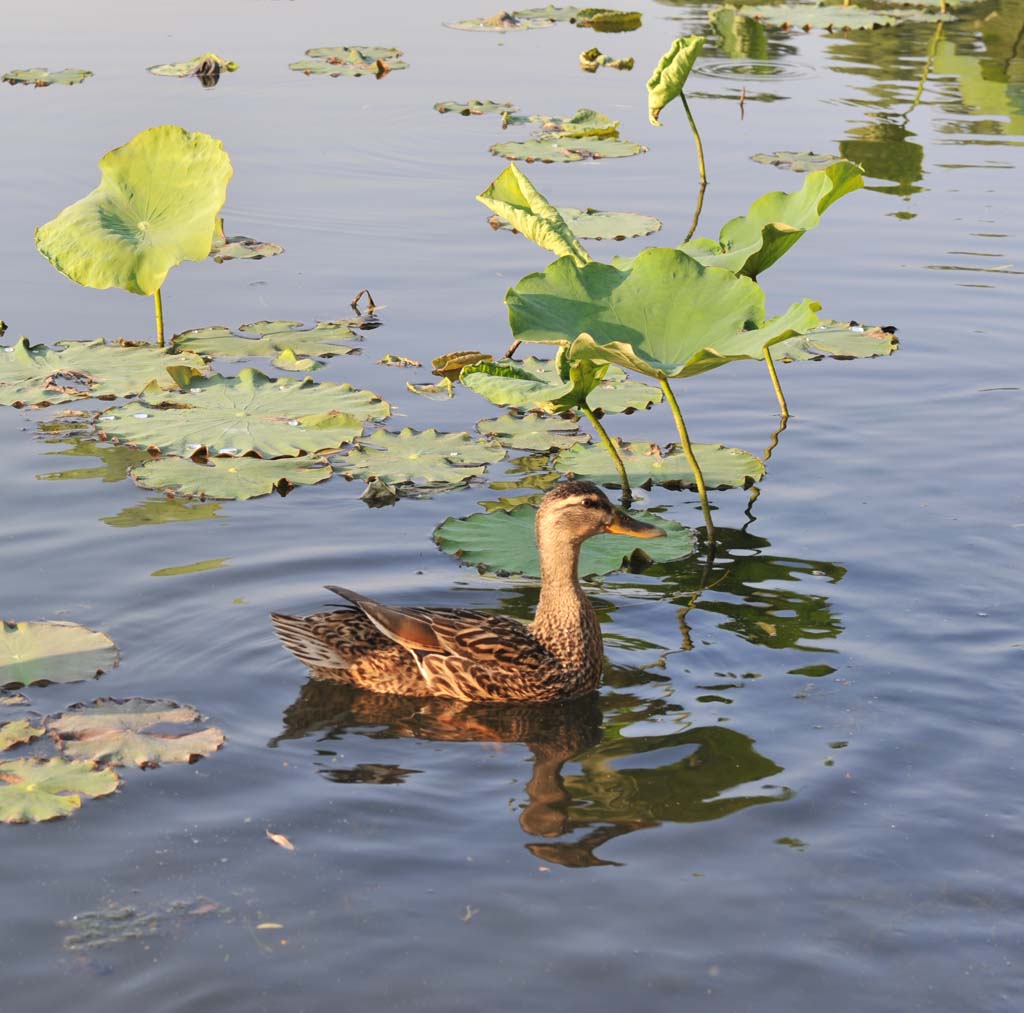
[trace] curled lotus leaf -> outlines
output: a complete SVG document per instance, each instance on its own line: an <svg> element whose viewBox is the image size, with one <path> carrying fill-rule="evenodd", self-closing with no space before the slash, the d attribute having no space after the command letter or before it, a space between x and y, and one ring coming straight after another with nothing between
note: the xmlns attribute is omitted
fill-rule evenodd
<svg viewBox="0 0 1024 1013"><path fill-rule="evenodd" d="M481 362L492 361L492 355L476 351L456 351L439 356L431 360L433 374L451 379L456 379L464 367Z"/></svg>
<svg viewBox="0 0 1024 1013"><path fill-rule="evenodd" d="M593 410L608 414L627 413L648 408L662 401L663 394L660 388L629 378L623 369L616 365L608 364L604 373L594 376L592 382L585 384L587 405ZM554 378L560 376L564 366L560 362L561 354L554 360L545 360L529 357L523 361L522 367L539 378ZM578 381L584 377L577 373Z"/></svg>
<svg viewBox="0 0 1024 1013"><path fill-rule="evenodd" d="M618 133L619 121L613 120L604 114L589 108L580 108L571 117L551 116L531 116L529 120L538 124L537 130L544 136L554 138L615 138Z"/></svg>
<svg viewBox="0 0 1024 1013"><path fill-rule="evenodd" d="M454 388L452 380L446 375L437 383L429 383L423 384L407 383L406 387L410 392L432 400L451 400L454 396Z"/></svg>
<svg viewBox="0 0 1024 1013"><path fill-rule="evenodd" d="M324 458L299 457L268 460L252 457L221 457L192 459L179 457L160 457L133 469L130 476L143 488L167 492L175 495L225 500L247 500L277 492L283 494L295 486L317 484L328 480L334 472Z"/></svg>
<svg viewBox="0 0 1024 1013"><path fill-rule="evenodd" d="M43 759L26 758L0 762L0 823L25 823L46 821L69 815L81 807L83 797L96 798L111 794L118 789L121 780L115 772L87 761L69 761L61 758Z"/></svg>
<svg viewBox="0 0 1024 1013"><path fill-rule="evenodd" d="M775 361L787 362L812 360L816 361L824 358L843 359L858 359L892 355L898 348L899 341L895 333L895 328L861 325L855 322L843 323L824 321L822 326L803 334L794 336L772 347L772 356Z"/></svg>
<svg viewBox="0 0 1024 1013"><path fill-rule="evenodd" d="M373 393L356 389L347 384L315 383L311 380L272 379L254 369L244 369L235 377L215 376L193 381L188 390L166 397L159 391L146 390L140 400L110 409L96 418L96 426L104 437L182 457L192 457L201 447L210 455L240 456L254 454L265 458L286 457L337 449L360 435L365 421L387 418L391 407Z"/></svg>
<svg viewBox="0 0 1024 1013"><path fill-rule="evenodd" d="M575 21L577 27L593 29L600 32L622 32L633 31L641 27L642 21L642 16L640 12L601 8L584 8L577 11Z"/></svg>
<svg viewBox="0 0 1024 1013"><path fill-rule="evenodd" d="M530 17L530 12L523 11L517 12L500 11L494 15L445 23L445 27L459 30L472 31L497 32L517 31L552 27L556 23L555 19L543 15Z"/></svg>
<svg viewBox="0 0 1024 1013"><path fill-rule="evenodd" d="M78 682L96 677L118 664L119 656L115 643L104 634L70 622L15 622L1 621L0 626L0 687L21 687L37 684Z"/></svg>
<svg viewBox="0 0 1024 1013"><path fill-rule="evenodd" d="M645 146L616 138L566 137L557 136L539 137L523 141L502 142L491 146L490 150L493 154L512 160L522 160L527 162L558 163L636 156L647 151Z"/></svg>
<svg viewBox="0 0 1024 1013"><path fill-rule="evenodd" d="M171 731L168 726L193 725L205 719L194 708L166 700L101 698L91 703L76 703L63 713L47 721L47 729L58 737L62 751L75 760L90 760L117 766L155 767L165 763L190 763L221 748L225 740L223 733L215 727Z"/></svg>
<svg viewBox="0 0 1024 1013"><path fill-rule="evenodd" d="M516 108L511 102L497 102L490 100L471 99L464 103L453 101L447 101L436 103L433 108L442 114L449 113L457 113L462 116L478 116L493 113L513 112Z"/></svg>
<svg viewBox="0 0 1024 1013"><path fill-rule="evenodd" d="M385 353L383 357L377 361L377 364L387 366L393 368L417 368L422 367L422 363L407 357L392 353Z"/></svg>
<svg viewBox="0 0 1024 1013"><path fill-rule="evenodd" d="M844 161L842 156L810 152L775 151L777 152L755 154L750 158L755 162L800 173L824 169L834 164Z"/></svg>
<svg viewBox="0 0 1024 1013"><path fill-rule="evenodd" d="M159 290L171 268L184 260L203 261L208 257L233 168L220 142L205 133L189 132L177 126L167 125L146 129L124 145L105 154L99 163L102 175L100 186L36 230L36 247L60 271L78 284L99 289L114 287L149 296Z"/></svg>
<svg viewBox="0 0 1024 1013"><path fill-rule="evenodd" d="M57 71L50 71L46 68L33 68L12 70L4 74L2 80L14 85L18 84L29 85L38 88L47 87L54 84L69 86L77 84L92 76L93 72L87 70L75 68L67 68Z"/></svg>
<svg viewBox="0 0 1024 1013"><path fill-rule="evenodd" d="M580 65L582 70L589 73L595 73L602 67L619 70L632 70L635 64L634 58L614 58L602 53L598 48L594 47L584 51L580 55Z"/></svg>
<svg viewBox="0 0 1024 1013"><path fill-rule="evenodd" d="M719 267L754 278L777 261L808 231L818 225L825 210L842 197L864 186L861 167L844 160L808 174L800 190L792 193L778 191L766 194L754 201L746 215L732 219L723 226L718 241L699 237L678 248L708 266Z"/></svg>
<svg viewBox="0 0 1024 1013"><path fill-rule="evenodd" d="M503 460L506 450L495 442L477 440L467 433L440 433L433 429L417 431L407 427L396 433L379 430L343 455L332 458L335 470L349 478L378 479L392 486L413 485L420 487L449 487L464 483L483 474L488 464Z"/></svg>
<svg viewBox="0 0 1024 1013"><path fill-rule="evenodd" d="M350 77L373 76L379 79L392 71L406 69L409 65L399 59L402 55L401 51L391 47L369 46L339 46L335 47L317 47L306 50L306 54L310 59L289 64L290 69L309 75L343 76Z"/></svg>
<svg viewBox="0 0 1024 1013"><path fill-rule="evenodd" d="M17 720L0 724L0 751L5 751L13 748L18 745L29 743L46 733L43 727L35 727L26 719Z"/></svg>
<svg viewBox="0 0 1024 1013"><path fill-rule="evenodd" d="M357 335L345 323L338 321L323 321L310 328L304 328L301 323L293 321L260 321L242 325L238 329L241 335L236 335L226 326L214 326L190 330L174 336L172 340L174 349L191 351L207 358L217 357L235 359L254 357L278 357L288 350L295 356L327 358L331 356L350 354L357 349L340 342L357 339Z"/></svg>
<svg viewBox="0 0 1024 1013"><path fill-rule="evenodd" d="M219 78L220 74L226 72L233 72L238 69L238 64L233 61L226 59L213 52L208 52L194 58L182 62L151 66L147 68L150 73L159 76L165 76L181 78L193 76L203 78Z"/></svg>
<svg viewBox="0 0 1024 1013"><path fill-rule="evenodd" d="M482 420L477 425L478 431L501 444L512 449L540 452L546 452L589 442L589 436L580 432L575 419L566 419L529 412L524 415L510 413L498 418Z"/></svg>
<svg viewBox="0 0 1024 1013"><path fill-rule="evenodd" d="M660 58L647 83L649 119L653 125L660 126L659 117L661 110L671 101L679 97L692 68L703 47L705 40L703 36L696 35L675 40L667 52Z"/></svg>
<svg viewBox="0 0 1024 1013"><path fill-rule="evenodd" d="M571 343L568 354L572 362L582 359L614 363L656 378L696 375L735 359L760 357L762 348L817 326L819 305L808 300L792 305L784 315L766 320L764 293L754 281L719 268L707 268L678 250L651 247L637 256L626 270L594 262L579 269L570 258L560 258L543 272L525 276L506 295L514 337L526 342Z"/></svg>
<svg viewBox="0 0 1024 1013"><path fill-rule="evenodd" d="M175 355L153 346L125 346L108 344L102 339L86 342L58 342L58 348L32 344L22 336L14 346L0 346L0 404L16 406L59 404L90 397L108 399L130 396L153 384L172 390L174 385L167 372L168 366L180 366L199 371L206 368L201 358L191 352Z"/></svg>
<svg viewBox="0 0 1024 1013"><path fill-rule="evenodd" d="M696 481L685 455L678 447L672 446L664 450L655 444L615 441L633 487L656 485L677 489L696 489ZM764 476L764 466L760 459L745 451L716 444L693 444L692 448L702 471L706 486L711 489L745 488ZM604 447L594 446L570 448L557 456L553 465L563 474L601 484L618 485L618 474Z"/></svg>
<svg viewBox="0 0 1024 1013"><path fill-rule="evenodd" d="M475 514L462 518L448 518L434 531L434 540L443 551L457 557L462 563L476 566L482 572L539 577L540 567L534 532L536 508L524 504L509 512L501 510ZM666 532L666 537L641 542L628 536L603 534L589 539L582 544L579 565L580 576L601 575L625 569L641 569L647 565L685 558L694 552L695 542L691 530L658 514L636 512L637 518L660 527Z"/></svg>

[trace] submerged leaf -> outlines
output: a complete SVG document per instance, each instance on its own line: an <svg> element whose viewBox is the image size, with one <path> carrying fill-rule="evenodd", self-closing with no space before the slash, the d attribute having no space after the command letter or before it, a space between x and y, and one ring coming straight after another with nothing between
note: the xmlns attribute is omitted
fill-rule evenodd
<svg viewBox="0 0 1024 1013"><path fill-rule="evenodd" d="M650 123L660 127L659 114L668 103L681 95L686 81L693 66L703 47L705 39L702 35L675 39L670 48L660 59L647 83L649 115Z"/></svg>
<svg viewBox="0 0 1024 1013"><path fill-rule="evenodd" d="M93 678L118 664L118 651L112 640L104 634L70 622L16 622L1 621L0 626L0 686L25 686L41 683L69 683Z"/></svg>
<svg viewBox="0 0 1024 1013"><path fill-rule="evenodd" d="M751 156L752 161L801 173L809 171L823 169L845 160L840 155L818 154L811 152L776 151L768 154L761 153Z"/></svg>
<svg viewBox="0 0 1024 1013"><path fill-rule="evenodd" d="M69 815L82 806L82 797L97 798L114 793L120 784L120 778L114 771L97 767L94 763L56 758L45 760L28 758L0 762L0 822L9 823L41 822Z"/></svg>
<svg viewBox="0 0 1024 1013"><path fill-rule="evenodd" d="M4 74L2 80L14 85L18 84L31 85L37 88L47 87L54 84L69 86L79 83L92 76L94 72L76 68L68 68L58 71L50 71L46 68L33 68L12 70Z"/></svg>
<svg viewBox="0 0 1024 1013"><path fill-rule="evenodd" d="M476 116L509 111L513 111L517 108L512 103L506 102L500 103L489 100L471 99L464 103L453 101L438 102L434 105L434 109L443 114L454 112L464 116Z"/></svg>
<svg viewBox="0 0 1024 1013"><path fill-rule="evenodd" d="M324 459L307 457L267 460L251 457L218 457L196 460L179 457L164 457L150 461L132 470L131 476L140 487L154 490L171 492L177 495L229 500L247 500L275 492L284 493L295 486L318 484L330 478L334 471Z"/></svg>

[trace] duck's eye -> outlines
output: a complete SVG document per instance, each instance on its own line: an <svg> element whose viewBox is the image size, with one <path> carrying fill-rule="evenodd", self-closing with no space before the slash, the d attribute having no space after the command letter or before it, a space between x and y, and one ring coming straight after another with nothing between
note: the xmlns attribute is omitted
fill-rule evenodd
<svg viewBox="0 0 1024 1013"><path fill-rule="evenodd" d="M588 508L597 509L601 507L601 503L597 500L592 498L583 501L583 506Z"/></svg>

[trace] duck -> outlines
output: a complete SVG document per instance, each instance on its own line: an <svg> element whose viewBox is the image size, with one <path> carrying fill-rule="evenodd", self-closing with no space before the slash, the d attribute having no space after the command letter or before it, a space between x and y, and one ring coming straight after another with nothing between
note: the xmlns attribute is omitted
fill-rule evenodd
<svg viewBox="0 0 1024 1013"><path fill-rule="evenodd" d="M599 620L579 581L578 568L581 545L602 532L646 539L664 536L663 528L641 521L613 505L598 485L570 479L551 488L541 500L534 524L541 566L541 590L534 619L528 626L511 618L467 609L388 605L346 588L330 585L326 588L346 601L344 608L300 617L271 612L271 621L282 644L310 669L313 677L353 685L379 693L426 697L445 697L466 702L544 702L572 698L594 691L600 683L604 653Z"/></svg>

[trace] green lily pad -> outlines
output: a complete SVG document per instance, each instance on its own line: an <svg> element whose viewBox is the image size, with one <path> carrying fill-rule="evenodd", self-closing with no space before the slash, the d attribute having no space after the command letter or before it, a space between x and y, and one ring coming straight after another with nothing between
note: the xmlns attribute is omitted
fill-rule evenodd
<svg viewBox="0 0 1024 1013"><path fill-rule="evenodd" d="M588 442L590 437L579 431L578 424L574 419L565 419L529 412L524 415L507 414L499 418L482 420L476 426L480 433L511 449L546 452Z"/></svg>
<svg viewBox="0 0 1024 1013"><path fill-rule="evenodd" d="M0 724L0 751L6 751L18 745L29 743L46 733L43 727L33 727L29 721L24 719Z"/></svg>
<svg viewBox="0 0 1024 1013"><path fill-rule="evenodd" d="M29 85L39 88L46 87L55 84L70 86L81 82L94 75L91 71L75 68L68 68L58 71L50 71L46 68L14 69L4 74L2 80L14 85L18 84Z"/></svg>
<svg viewBox="0 0 1024 1013"><path fill-rule="evenodd" d="M253 238L240 235L227 236L222 233L214 238L209 255L214 262L219 263L235 260L259 260L285 253L283 247L276 243L260 241Z"/></svg>
<svg viewBox="0 0 1024 1013"><path fill-rule="evenodd" d="M483 474L488 464L502 460L506 455L505 449L493 442L477 440L467 433L440 433L432 428L423 432L404 427L398 434L380 429L343 455L332 458L335 470L349 478L378 479L392 486L449 487L464 483Z"/></svg>
<svg viewBox="0 0 1024 1013"><path fill-rule="evenodd" d="M238 64L233 61L227 60L212 51L193 58L182 62L152 66L147 68L150 73L159 76L167 76L181 78L193 76L203 78L218 78L222 72L233 72L238 69Z"/></svg>
<svg viewBox="0 0 1024 1013"><path fill-rule="evenodd" d="M597 240L623 240L629 238L638 238L652 234L662 229L662 222L656 217L628 211L603 211L589 208L559 207L558 210L569 227L580 239Z"/></svg>
<svg viewBox="0 0 1024 1013"><path fill-rule="evenodd" d="M319 47L306 50L306 55L312 59L295 62L289 65L290 69L309 75L343 76L350 77L373 76L378 79L393 71L407 69L409 65L399 59L403 55L400 50L390 47L366 46L340 46L336 47Z"/></svg>
<svg viewBox="0 0 1024 1013"><path fill-rule="evenodd" d="M615 138L618 134L619 121L613 120L604 114L589 108L580 108L571 117L538 115L527 117L527 121L537 123L537 128L544 137L559 138Z"/></svg>
<svg viewBox="0 0 1024 1013"><path fill-rule="evenodd" d="M100 768L88 761L69 761L59 758L45 760L28 758L0 762L0 823L25 823L46 821L69 815L82 806L82 797L97 798L114 793L120 784L120 777L112 770Z"/></svg>
<svg viewBox="0 0 1024 1013"><path fill-rule="evenodd" d="M642 21L642 16L640 12L601 8L583 8L576 11L575 24L581 28L590 28L602 32L624 32L633 31L641 27Z"/></svg>
<svg viewBox="0 0 1024 1013"><path fill-rule="evenodd" d="M602 53L598 48L594 47L584 51L580 55L580 68L589 73L595 73L602 67L619 70L632 70L635 64L634 58L614 58Z"/></svg>
<svg viewBox="0 0 1024 1013"><path fill-rule="evenodd" d="M609 363L606 370L586 395L587 404L593 410L608 414L627 413L648 408L663 401L663 394L660 388L629 378L625 371L618 366ZM545 360L529 357L521 363L526 370L541 378L553 378L559 375L558 360Z"/></svg>
<svg viewBox="0 0 1024 1013"><path fill-rule="evenodd" d="M221 507L220 503L206 503L160 497L130 507L126 507L114 516L99 518L102 522L112 527L127 528L159 524L200 521L218 519Z"/></svg>
<svg viewBox="0 0 1024 1013"><path fill-rule="evenodd" d="M166 700L101 698L89 704L79 703L47 722L47 729L59 737L61 750L73 759L98 761L113 766L133 765L144 768L170 763L190 763L221 748L226 738L219 729L212 727L172 734L165 726L197 723L205 719L194 708Z"/></svg>
<svg viewBox="0 0 1024 1013"><path fill-rule="evenodd" d="M517 108L510 102L496 102L489 100L471 99L464 103L453 101L438 102L434 105L434 109L441 113L457 113L462 116L478 116L493 113L500 113L508 111L513 111Z"/></svg>
<svg viewBox="0 0 1024 1013"><path fill-rule="evenodd" d="M630 157L648 151L645 146L619 139L583 137L576 138L555 136L534 138L524 141L503 142L491 146L490 150L493 154L512 160L522 160L530 163L538 161L543 163L572 162L610 158Z"/></svg>
<svg viewBox="0 0 1024 1013"><path fill-rule="evenodd" d="M208 455L239 456L254 454L264 458L285 457L336 449L360 435L365 421L387 418L391 407L371 392L356 389L347 384L315 383L311 380L272 379L253 369L244 369L235 377L214 376L193 381L188 391L165 397L158 391L145 391L140 400L113 408L97 417L96 424L103 436L130 444L159 450L162 454L192 457L202 446Z"/></svg>
<svg viewBox="0 0 1024 1013"><path fill-rule="evenodd" d="M528 16L528 12L515 12L501 11L496 14L485 17L466 19L457 22L445 23L445 27L459 30L472 31L500 32L528 30L552 27L556 23L554 19L546 16Z"/></svg>
<svg viewBox="0 0 1024 1013"><path fill-rule="evenodd" d="M104 634L70 622L16 622L1 621L0 626L0 687L22 687L37 684L78 682L96 677L119 663L118 651L112 640Z"/></svg>
<svg viewBox="0 0 1024 1013"><path fill-rule="evenodd" d="M778 191L766 194L754 201L746 215L732 219L723 226L718 241L699 237L678 248L707 266L719 267L754 278L773 264L808 231L818 225L824 211L839 199L863 186L863 175L860 167L846 160L836 162L824 169L808 173L800 190L792 193Z"/></svg>
<svg viewBox="0 0 1024 1013"><path fill-rule="evenodd" d="M192 353L174 355L153 346L131 346L109 345L102 339L86 342L60 342L57 349L42 345L30 345L27 338L21 337L14 346L0 346L0 404L16 406L59 404L90 397L107 399L130 396L155 383L168 390L174 386L167 372L168 366L179 366L200 371L206 368L202 358Z"/></svg>
<svg viewBox="0 0 1024 1013"><path fill-rule="evenodd" d="M154 459L132 470L131 475L137 484L144 488L187 496L226 500L247 500L277 492L284 493L296 486L317 484L327 480L334 473L324 459L306 457L269 460L251 457L217 457L200 460L176 457Z"/></svg>
<svg viewBox="0 0 1024 1013"><path fill-rule="evenodd" d="M670 48L660 59L647 83L649 115L650 124L660 127L659 117L661 110L671 101L679 97L692 68L703 47L705 40L703 36L696 35L675 40Z"/></svg>
<svg viewBox="0 0 1024 1013"><path fill-rule="evenodd" d="M695 478L683 451L672 445L666 451L654 444L625 442L615 439L616 444L632 486L644 486L650 484L674 488L696 488ZM706 487L710 489L745 488L762 477L765 469L761 460L745 451L716 444L693 444L692 448L702 471ZM618 485L618 474L610 457L601 445L571 448L559 454L553 464L563 474L601 484Z"/></svg>
<svg viewBox="0 0 1024 1013"><path fill-rule="evenodd" d="M460 519L448 518L434 531L434 540L443 551L457 557L462 563L476 566L482 572L493 572L499 575L517 574L532 577L540 576L540 561L536 546L534 529L536 508L521 505L511 512L497 511L475 514ZM666 530L666 537L641 541L628 536L601 534L583 542L578 570L582 576L601 575L654 562L668 562L687 557L694 552L695 544L691 530L658 514L636 512L637 518Z"/></svg>
<svg viewBox="0 0 1024 1013"><path fill-rule="evenodd" d="M786 169L801 173L809 171L824 169L845 160L841 156L808 152L779 151L768 153L761 153L751 156L752 160L758 163Z"/></svg>
<svg viewBox="0 0 1024 1013"><path fill-rule="evenodd" d="M835 359L857 359L892 355L898 348L899 342L893 328L860 325L855 322L845 324L828 321L821 326L804 334L798 335L772 346L772 356L775 361L787 362L823 359L827 357Z"/></svg>
<svg viewBox="0 0 1024 1013"><path fill-rule="evenodd" d="M766 320L763 291L751 280L718 268L706 268L678 250L648 248L636 257L627 271L596 262L579 269L568 257L556 261L542 273L527 275L506 296L513 335L522 341L563 344L570 341L569 359L611 362L656 378L695 375L735 359L759 357L762 348L817 326L817 304L807 300L794 305L782 316Z"/></svg>
<svg viewBox="0 0 1024 1013"><path fill-rule="evenodd" d="M229 328L222 326L205 327L186 331L172 338L174 349L193 352L208 358L218 357L232 359L256 357L279 357L288 350L295 356L314 356L323 358L354 353L357 349L339 342L358 339L356 333L341 321L323 321L310 328L303 328L301 323L293 321L261 321L242 325L238 329L242 336L233 334ZM254 339L250 334L260 335Z"/></svg>
<svg viewBox="0 0 1024 1013"><path fill-rule="evenodd" d="M233 168L221 142L206 134L167 125L144 130L126 144L107 153L99 162L102 175L100 185L84 198L64 209L56 218L36 230L36 247L56 268L76 283L98 289L117 287L136 294L151 295L160 289L170 269L184 260L203 261L208 255Z"/></svg>
<svg viewBox="0 0 1024 1013"><path fill-rule="evenodd" d="M185 564L162 568L152 572L150 576L159 577L164 577L188 575L207 572L224 568L231 557L218 557Z"/></svg>

